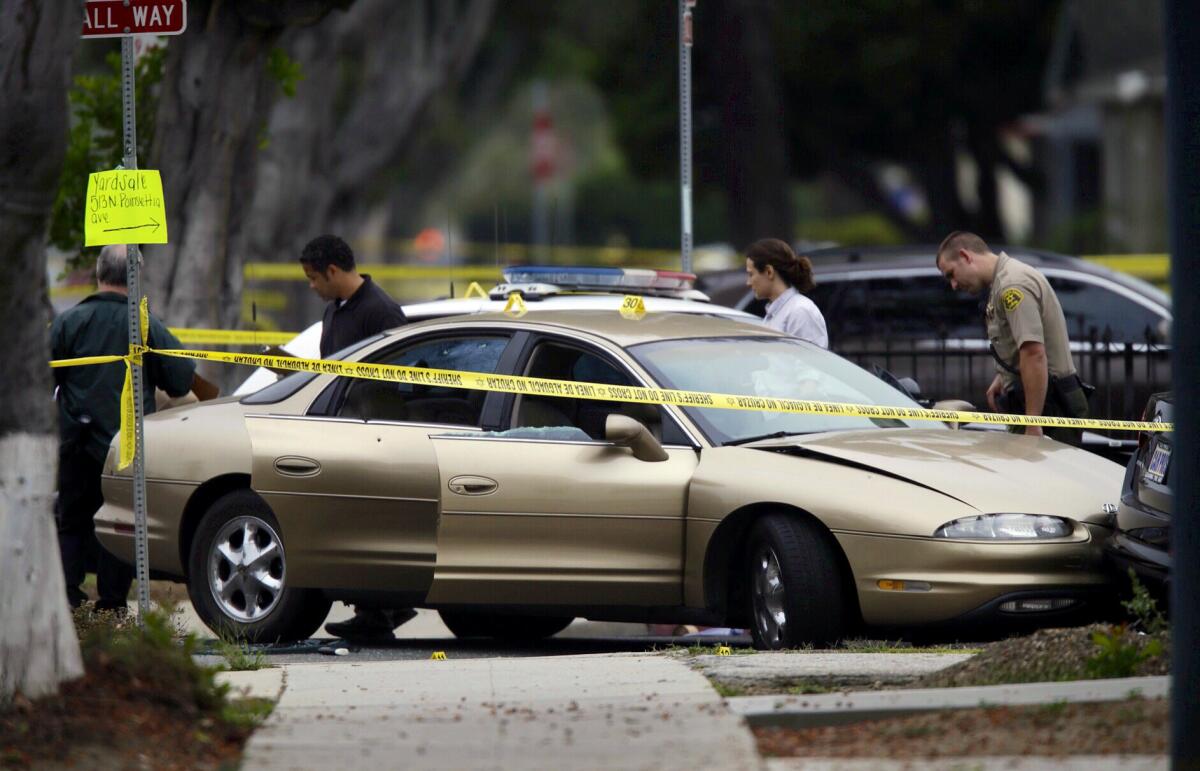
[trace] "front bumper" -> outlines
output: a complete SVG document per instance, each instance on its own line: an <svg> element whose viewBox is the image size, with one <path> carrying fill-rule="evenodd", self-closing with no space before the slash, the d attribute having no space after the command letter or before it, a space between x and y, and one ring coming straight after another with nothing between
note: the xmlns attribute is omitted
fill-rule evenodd
<svg viewBox="0 0 1200 771"><path fill-rule="evenodd" d="M1029 596L1076 598L1094 604L1093 596L1115 595L1111 576L1105 569L1102 548L1112 533L1100 525L1080 524L1076 532L1084 537L1045 543L1011 543L963 542L930 538L901 538L875 535L835 533L852 567L863 621L868 625L905 627L942 624L992 615L999 621L1014 621L1033 613L1002 613L998 607L1008 599ZM882 588L879 582L904 582L905 591Z"/></svg>
<svg viewBox="0 0 1200 771"><path fill-rule="evenodd" d="M1171 560L1169 553L1161 549L1157 549L1122 532L1117 532L1105 548L1104 555L1119 584L1125 584L1128 571L1132 570L1142 582L1149 585L1152 590L1165 595L1170 580Z"/></svg>

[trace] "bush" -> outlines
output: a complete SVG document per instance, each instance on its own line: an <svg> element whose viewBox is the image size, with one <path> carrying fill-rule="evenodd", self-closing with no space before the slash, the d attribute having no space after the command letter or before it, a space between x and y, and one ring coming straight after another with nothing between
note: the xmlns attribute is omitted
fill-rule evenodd
<svg viewBox="0 0 1200 771"><path fill-rule="evenodd" d="M1092 640L1098 649L1086 662L1085 669L1088 677L1098 679L1131 677L1136 675L1141 664L1162 654L1163 648L1160 640L1152 638L1143 641L1126 634L1127 628L1123 625L1106 631L1096 630L1092 635Z"/></svg>
<svg viewBox="0 0 1200 771"><path fill-rule="evenodd" d="M219 714L226 703L229 687L216 681L217 668L201 666L192 659L199 642L194 634L188 634L177 640L169 611L156 610L147 613L143 628L127 617L107 613L77 614L76 619L84 618L80 644L86 670L90 673L103 673L106 682L127 682L130 688L155 701L191 714Z"/></svg>
<svg viewBox="0 0 1200 771"><path fill-rule="evenodd" d="M1169 624L1166 618L1147 588L1141 583L1133 569L1128 569L1128 575L1131 581L1132 595L1131 599L1122 601L1121 605L1134 620L1134 626L1153 636L1169 633Z"/></svg>

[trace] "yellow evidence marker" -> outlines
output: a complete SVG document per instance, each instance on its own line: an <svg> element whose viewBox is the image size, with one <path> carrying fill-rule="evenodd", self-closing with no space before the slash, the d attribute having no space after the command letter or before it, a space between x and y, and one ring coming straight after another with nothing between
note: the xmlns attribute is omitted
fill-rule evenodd
<svg viewBox="0 0 1200 771"><path fill-rule="evenodd" d="M519 292L514 292L508 296L508 300L502 312L514 318L519 318L527 313L527 308L522 296Z"/></svg>
<svg viewBox="0 0 1200 771"><path fill-rule="evenodd" d="M626 295L624 298L619 310L621 316L628 320L639 320L646 315L646 310L643 298L636 295Z"/></svg>
<svg viewBox="0 0 1200 771"><path fill-rule="evenodd" d="M431 656L431 660L437 660L439 661L448 659L444 651L434 651Z"/></svg>

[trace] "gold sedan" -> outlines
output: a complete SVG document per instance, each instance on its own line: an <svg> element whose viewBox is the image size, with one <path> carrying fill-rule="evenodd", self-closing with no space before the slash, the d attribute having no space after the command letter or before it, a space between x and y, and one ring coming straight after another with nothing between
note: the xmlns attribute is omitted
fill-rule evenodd
<svg viewBox="0 0 1200 771"><path fill-rule="evenodd" d="M534 638L557 633L574 617L747 626L762 649L829 643L868 626L913 627L948 623L1041 624L1095 611L1111 596L1100 553L1111 532L1110 499L1120 490L1121 466L1087 452L1041 438L954 429L934 422L643 405L424 386L298 372L249 396L193 405L149 416L145 424L150 566L154 574L186 581L194 607L210 627L260 641L309 637L323 621L332 600L436 608L455 634ZM340 353L348 360L581 381L912 407L907 396L833 353L749 323L696 315L660 314L629 321L613 311L544 311L519 320L495 313L410 324ZM106 503L96 516L97 533L107 549L133 561L133 524L130 475L114 473L115 447L103 479Z"/></svg>

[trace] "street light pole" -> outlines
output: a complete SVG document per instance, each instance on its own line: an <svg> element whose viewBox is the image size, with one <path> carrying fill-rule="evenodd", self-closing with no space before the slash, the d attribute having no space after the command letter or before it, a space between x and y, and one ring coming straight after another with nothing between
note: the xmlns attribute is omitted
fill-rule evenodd
<svg viewBox="0 0 1200 771"><path fill-rule="evenodd" d="M1175 769L1200 769L1200 643L1200 611L1195 600L1200 590L1200 522L1195 517L1200 508L1200 481L1193 472L1200 457L1200 351L1200 307L1190 281L1200 268L1200 32L1200 5L1193 0L1164 0L1164 23L1167 85L1166 108L1167 158L1170 210L1171 281L1173 292L1172 368L1175 399L1175 451L1179 456L1172 459L1174 498L1171 527L1172 573L1170 606L1172 614L1171 767Z"/></svg>
<svg viewBox="0 0 1200 771"><path fill-rule="evenodd" d="M693 22L691 9L695 6L697 0L679 0L679 32L680 36L679 59L680 120L681 236L681 269L685 272L692 272L693 225L692 220L692 124L691 85L691 57Z"/></svg>

